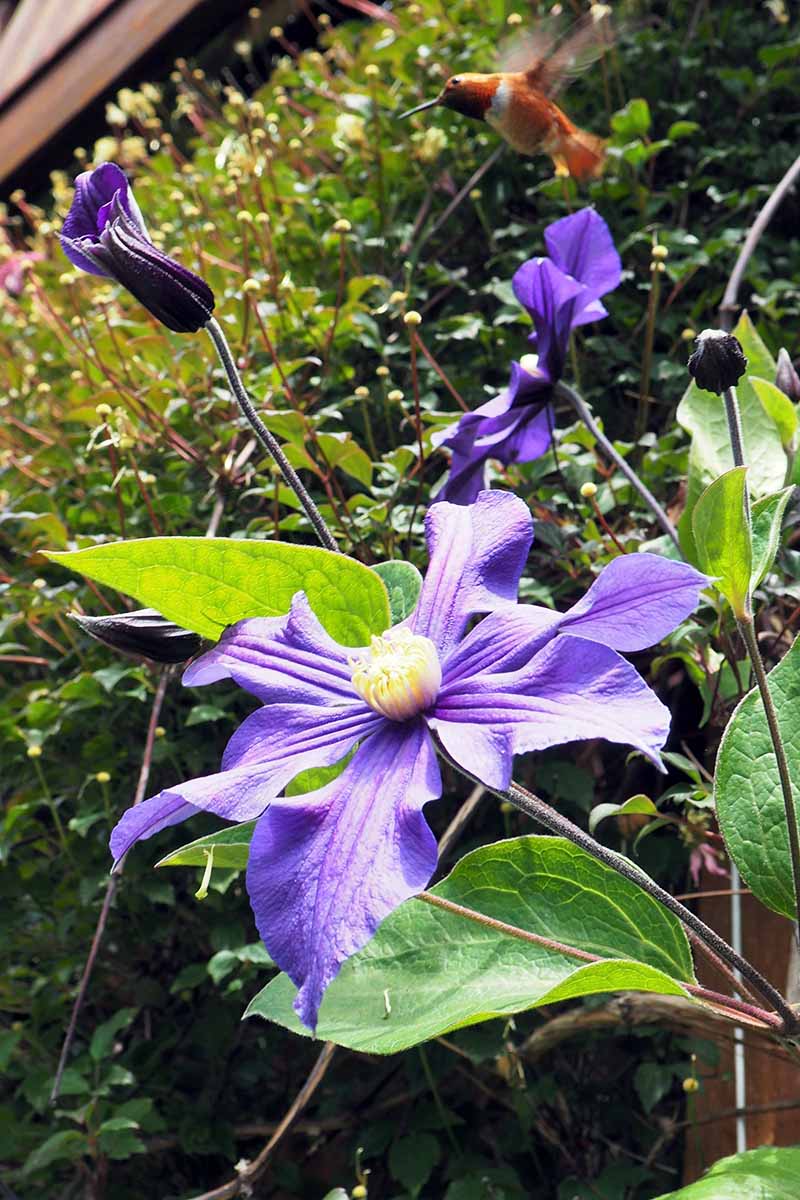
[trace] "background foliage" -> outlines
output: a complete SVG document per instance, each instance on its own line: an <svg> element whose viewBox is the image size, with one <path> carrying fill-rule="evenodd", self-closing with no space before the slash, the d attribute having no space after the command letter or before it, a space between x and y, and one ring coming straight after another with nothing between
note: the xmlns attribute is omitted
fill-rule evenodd
<svg viewBox="0 0 800 1200"><path fill-rule="evenodd" d="M46 1104L77 982L107 884L107 830L134 795L157 673L88 642L63 614L72 607L99 615L125 601L46 562L40 551L90 546L112 538L216 531L229 537L309 540L303 518L240 422L204 339L168 335L128 295L69 270L52 237L68 203L71 171L109 157L130 169L154 240L208 278L249 386L346 545L365 563L407 555L422 566L421 515L446 463L429 448L429 434L505 385L510 359L527 351L528 324L509 288L514 269L542 249L543 226L587 200L540 160L504 153L444 219L453 198L497 145L491 132L443 111L400 125L393 115L435 92L449 73L489 67L515 7L506 0L426 0L398 7L399 25L321 24L317 50L281 56L261 89L267 51L292 51L291 30L265 48L256 28L236 44L222 80L180 61L171 77L122 94L109 106L110 134L53 175L53 194L37 205L18 194L7 212L8 251L36 250L20 295L4 294L0 314L3 426L0 436L0 754L3 759L0 894L2 946L0 1156L15 1196L187 1197L229 1176L237 1159L254 1154L301 1085L319 1049L277 1026L239 1016L270 975L237 869L215 871L207 899L196 901L197 870L152 871L152 862L186 838L170 831L132 855L119 888L57 1106ZM569 91L568 112L595 132L613 131L608 172L587 194L610 225L626 269L622 287L606 300L611 316L577 337L571 375L660 499L679 515L690 439L674 418L686 381L687 334L710 324L747 224L795 153L798 37L779 4L639 3L613 54ZM265 1196L315 1200L335 1185L350 1190L366 1168L371 1197L646 1199L680 1184L682 1089L693 1052L713 1071L715 1048L645 1027L607 1041L586 1037L526 1067L526 1041L547 1013L484 1024L385 1060L340 1050L310 1113L261 1185ZM607 820L599 829L675 890L687 890L689 852L716 846L703 774L743 685L729 616L681 628L656 656L637 660L673 711L672 775L664 782L642 761L594 744L532 756L521 776L575 818L643 791L658 804L659 817ZM538 523L528 596L565 608L617 550L578 488L593 478L599 509L624 548L656 534L622 479L607 476L590 437L560 412L557 452L500 479L529 497ZM248 701L230 686L184 692L172 678L160 713L149 790L211 770ZM768 351L798 353L798 199L787 199L750 265L745 300ZM784 650L800 591L793 511L763 623L774 659ZM459 839L457 855L500 836L527 831L522 818L485 800ZM421 339L446 376L418 355L418 390L427 459L420 467L414 418L415 389L404 310L422 311ZM464 796L453 779L430 819L441 834ZM654 240L670 250L661 272L650 257ZM649 431L633 446L641 412Z"/></svg>

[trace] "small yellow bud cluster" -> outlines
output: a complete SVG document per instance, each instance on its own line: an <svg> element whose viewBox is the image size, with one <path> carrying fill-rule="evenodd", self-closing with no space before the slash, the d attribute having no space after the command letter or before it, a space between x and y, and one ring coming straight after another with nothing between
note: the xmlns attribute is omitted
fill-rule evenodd
<svg viewBox="0 0 800 1200"><path fill-rule="evenodd" d="M388 367L384 365L381 365L376 368L376 375L380 378L385 378L389 376L390 372Z"/></svg>
<svg viewBox="0 0 800 1200"><path fill-rule="evenodd" d="M422 316L417 310L410 310L403 317L404 322L407 326L414 327L418 327L422 322Z"/></svg>
<svg viewBox="0 0 800 1200"><path fill-rule="evenodd" d="M364 73L367 78L375 79L380 76L380 68L375 64L367 64L364 69Z"/></svg>
<svg viewBox="0 0 800 1200"><path fill-rule="evenodd" d="M104 770L100 770L95 775L95 780L99 783L106 784L110 781L111 777L110 773Z"/></svg>
<svg viewBox="0 0 800 1200"><path fill-rule="evenodd" d="M594 482L590 481L582 483L580 490L581 496L586 499L591 499L595 497L598 491L597 486Z"/></svg>
<svg viewBox="0 0 800 1200"><path fill-rule="evenodd" d="M346 219L340 218L333 225L333 231L338 233L345 234L350 232L352 228L351 223Z"/></svg>
<svg viewBox="0 0 800 1200"><path fill-rule="evenodd" d="M387 398L390 402L399 403L404 399L404 393L398 389L393 389L388 393Z"/></svg>
<svg viewBox="0 0 800 1200"><path fill-rule="evenodd" d="M27 757L31 759L38 759L42 754L42 747L38 745L30 745L27 750Z"/></svg>
<svg viewBox="0 0 800 1200"><path fill-rule="evenodd" d="M369 390L366 386L360 385L362 386L357 386L354 390L354 395L360 399L364 399L368 398L370 394Z"/></svg>

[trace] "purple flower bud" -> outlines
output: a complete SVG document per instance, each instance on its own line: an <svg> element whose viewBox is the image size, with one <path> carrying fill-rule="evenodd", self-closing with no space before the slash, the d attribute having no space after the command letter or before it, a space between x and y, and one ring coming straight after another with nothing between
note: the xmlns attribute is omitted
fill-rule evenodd
<svg viewBox="0 0 800 1200"><path fill-rule="evenodd" d="M696 337L696 348L688 362L688 371L700 388L718 394L734 386L745 372L747 367L747 359L738 340L732 335L720 330L706 329Z"/></svg>
<svg viewBox="0 0 800 1200"><path fill-rule="evenodd" d="M199 650L203 640L199 635L169 621L154 609L147 608L130 612L99 617L70 614L83 631L115 650L144 657L159 663L184 663Z"/></svg>
<svg viewBox="0 0 800 1200"><path fill-rule="evenodd" d="M785 348L780 348L778 355L775 382L777 387L781 390L793 401L800 401L800 377L795 369L790 356Z"/></svg>
<svg viewBox="0 0 800 1200"><path fill-rule="evenodd" d="M211 319L215 304L213 293L204 280L156 248L148 235L142 216L123 171L115 164L106 163L77 177L73 202L65 220L60 239L65 254L76 267L93 274L112 278L126 288L160 321L175 332L195 332Z"/></svg>

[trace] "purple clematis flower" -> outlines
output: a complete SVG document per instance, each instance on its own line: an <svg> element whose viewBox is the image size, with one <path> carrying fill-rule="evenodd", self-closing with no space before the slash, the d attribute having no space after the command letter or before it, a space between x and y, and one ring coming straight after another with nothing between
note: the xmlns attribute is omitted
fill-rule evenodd
<svg viewBox="0 0 800 1200"><path fill-rule="evenodd" d="M553 421L550 400L553 387L563 373L571 330L608 315L599 298L619 286L622 265L605 221L590 207L552 223L544 232L548 256L529 259L516 273L512 282L515 295L534 321L535 329L529 340L536 346L536 354L529 354L512 363L510 385L496 397L460 419L457 425L434 436L433 443L453 451L449 476L437 498L463 504L471 502L484 485L484 466L489 457L505 464L531 461L543 454L550 443Z"/></svg>
<svg viewBox="0 0 800 1200"><path fill-rule="evenodd" d="M156 248L148 235L142 216L123 171L115 163L104 163L93 170L84 172L77 177L73 202L64 222L60 238L64 253L75 266L92 274L112 278L129 290L153 315L170 329L177 332L195 332L211 319L215 304L213 293L204 280Z"/></svg>
<svg viewBox="0 0 800 1200"><path fill-rule="evenodd" d="M263 702L228 742L220 773L176 785L126 812L112 833L111 849L117 860L136 842L203 809L235 822L258 818L250 849L247 886L258 929L271 955L300 989L294 1005L302 1021L314 1030L323 993L345 959L363 947L389 912L426 886L437 864L436 842L421 810L442 792L433 734L454 760L494 789L509 786L514 755L574 740L601 737L638 748L657 764L669 727L669 713L637 673L610 645L636 649L659 639L693 609L706 579L691 567L648 555L633 555L612 562L580 603L564 615L514 603L532 537L532 521L526 505L511 493L482 492L473 506L433 505L425 520L430 562L416 609L407 619L360 649L343 648L324 631L302 592L295 595L287 617L246 619L227 629L218 645L192 663L183 676L187 685L204 685L229 677ZM319 790L290 798L279 794L301 770L338 763L357 746L342 774ZM473 616L489 613L468 633Z"/></svg>

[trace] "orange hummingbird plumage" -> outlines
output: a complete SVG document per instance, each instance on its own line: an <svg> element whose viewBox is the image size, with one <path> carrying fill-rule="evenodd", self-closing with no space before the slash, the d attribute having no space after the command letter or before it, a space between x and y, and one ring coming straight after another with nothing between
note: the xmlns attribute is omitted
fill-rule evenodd
<svg viewBox="0 0 800 1200"><path fill-rule="evenodd" d="M504 70L488 74L461 73L448 79L439 96L402 114L401 119L437 105L486 122L498 131L513 148L526 155L545 153L551 157L558 173L570 175L581 182L602 173L605 157L605 140L577 127L552 99L577 74L603 53L611 44L610 26L606 16L589 13L560 38L551 32L542 30L517 41L513 51L504 59Z"/></svg>

